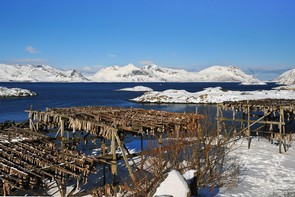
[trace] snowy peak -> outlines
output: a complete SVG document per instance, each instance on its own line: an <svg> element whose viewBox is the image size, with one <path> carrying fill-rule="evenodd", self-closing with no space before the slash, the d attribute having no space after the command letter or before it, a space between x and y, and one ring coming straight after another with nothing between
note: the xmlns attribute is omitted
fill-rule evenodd
<svg viewBox="0 0 295 197"><path fill-rule="evenodd" d="M293 69L292 69L288 71L285 72L278 77L273 80L274 81L278 83L279 84L291 85L295 84L295 68Z"/></svg>
<svg viewBox="0 0 295 197"><path fill-rule="evenodd" d="M46 65L14 65L0 64L0 81L19 81L40 82L81 82L90 81L82 75L82 74L75 70L61 71L63 70L56 69L50 66Z"/></svg>
<svg viewBox="0 0 295 197"><path fill-rule="evenodd" d="M199 72L200 75L204 81L226 82L240 82L243 84L265 84L254 77L255 76L249 75L244 72L239 68L235 66L227 66L227 67L216 65L217 66L212 66Z"/></svg>
<svg viewBox="0 0 295 197"><path fill-rule="evenodd" d="M129 64L125 66L117 66L107 67L100 70L92 77L92 81L103 82L241 82L244 84L264 84L262 82L252 76L245 73L237 67L229 66L230 67L217 66L213 66L203 70L199 72L189 72L185 70L181 69L176 69L170 68L160 67L154 64L150 64L142 67L137 67L132 64Z"/></svg>

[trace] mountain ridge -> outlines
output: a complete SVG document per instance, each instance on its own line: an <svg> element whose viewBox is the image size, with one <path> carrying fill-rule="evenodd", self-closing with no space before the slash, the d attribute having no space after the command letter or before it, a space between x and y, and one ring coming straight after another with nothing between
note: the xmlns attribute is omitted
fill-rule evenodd
<svg viewBox="0 0 295 197"><path fill-rule="evenodd" d="M240 82L244 84L265 84L259 80L254 77L243 72L240 68L232 66L212 66L201 71L197 72L190 72L183 69L180 69L161 67L154 64L146 65L142 67L137 67L132 64L129 64L125 66L112 66L103 68L96 72L91 78L92 81L99 82Z"/></svg>
<svg viewBox="0 0 295 197"><path fill-rule="evenodd" d="M5 82L84 82L89 81L89 80L76 70L69 70L65 71L58 69L52 67L47 65L34 65L30 64L22 65L18 65L0 64L0 81Z"/></svg>
<svg viewBox="0 0 295 197"><path fill-rule="evenodd" d="M130 63L124 66L115 65L99 69L95 74L86 77L77 70L60 70L47 65L34 65L30 64L24 65L17 65L0 64L0 81L5 82L14 82L12 81L21 82L239 82L242 84L266 84L251 75L248 75L239 68L234 66L221 66L217 65L209 67L198 72L190 72L183 69L170 68L158 66L154 64L150 64L140 67L138 67Z"/></svg>

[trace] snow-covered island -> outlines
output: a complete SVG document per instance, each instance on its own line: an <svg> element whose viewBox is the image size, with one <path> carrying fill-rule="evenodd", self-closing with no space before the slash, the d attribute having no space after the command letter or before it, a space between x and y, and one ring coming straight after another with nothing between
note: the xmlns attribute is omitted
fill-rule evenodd
<svg viewBox="0 0 295 197"><path fill-rule="evenodd" d="M206 88L202 91L196 92L194 93L183 90L175 90L171 89L163 91L157 91L147 92L140 96L131 100L135 102L148 103L183 103L187 104L192 103L198 103L202 104L211 103L218 103L228 101L254 100L265 99L295 99L295 91L291 90L270 90L248 91L238 91L224 90L220 87L216 87L214 88Z"/></svg>
<svg viewBox="0 0 295 197"><path fill-rule="evenodd" d="M16 88L8 88L0 86L0 98L3 97L23 97L36 96L36 93L26 89Z"/></svg>
<svg viewBox="0 0 295 197"><path fill-rule="evenodd" d="M123 88L116 91L127 91L142 92L146 92L153 91L153 89L145 86L133 86L135 87L127 88Z"/></svg>

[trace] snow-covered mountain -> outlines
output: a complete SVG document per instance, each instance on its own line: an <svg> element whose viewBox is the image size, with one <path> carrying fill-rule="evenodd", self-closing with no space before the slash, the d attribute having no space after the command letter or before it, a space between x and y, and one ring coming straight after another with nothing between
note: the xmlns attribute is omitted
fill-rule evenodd
<svg viewBox="0 0 295 197"><path fill-rule="evenodd" d="M253 76L249 75L244 72L239 68L234 66L214 66L207 68L199 72L198 72L200 79L199 81L216 82L240 82L245 85L252 84L265 84L265 83L257 79Z"/></svg>
<svg viewBox="0 0 295 197"><path fill-rule="evenodd" d="M178 69L173 69L161 67L154 65L149 65L141 67L137 67L132 64L128 64L128 65L120 67L121 66L114 66L108 67L101 69L92 77L92 81L99 81L122 82L156 82L177 81L194 81L195 77L195 74L184 70Z"/></svg>
<svg viewBox="0 0 295 197"><path fill-rule="evenodd" d="M291 85L295 84L295 68L293 69L292 69L288 71L285 72L278 77L273 80L274 81L278 83L279 84Z"/></svg>
<svg viewBox="0 0 295 197"><path fill-rule="evenodd" d="M50 66L46 65L14 65L0 64L0 81L3 82L11 81L15 81L42 82L83 82L90 81L82 75L82 74L75 70L61 71L63 70L56 69Z"/></svg>
<svg viewBox="0 0 295 197"><path fill-rule="evenodd" d="M203 70L199 72L189 72L185 70L181 69L175 69L169 68L159 67L155 65L147 65L143 67L137 67L132 64L127 65L122 67L118 66L107 67L100 70L91 77L92 81L103 82L241 82L244 84L264 84L262 82L252 76L248 75L236 67L228 66L230 67L217 66L213 66Z"/></svg>
<svg viewBox="0 0 295 197"><path fill-rule="evenodd" d="M191 72L181 69L166 68L157 66L153 64L141 67L137 67L132 64L129 64L125 66L112 66L101 69L88 79L76 70L71 70L65 71L57 69L47 65L14 65L0 64L0 81L4 82L7 81L18 81L41 82L84 82L88 81L101 82L240 82L243 84L262 84L264 83L250 75L248 75L238 68L230 66L226 67L220 66L213 66L198 72Z"/></svg>

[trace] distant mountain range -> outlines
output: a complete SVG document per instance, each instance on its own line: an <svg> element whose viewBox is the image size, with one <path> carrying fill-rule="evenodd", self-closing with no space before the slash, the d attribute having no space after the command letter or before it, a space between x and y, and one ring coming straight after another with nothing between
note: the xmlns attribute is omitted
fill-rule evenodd
<svg viewBox="0 0 295 197"><path fill-rule="evenodd" d="M240 82L243 84L265 84L251 75L247 74L237 67L229 66L213 66L198 72L191 72L181 69L165 68L152 64L141 67L134 66L132 63L125 66L114 66L103 68L98 71L93 75L86 78L79 72L75 70L69 70L65 71L46 65L14 65L0 64L0 81L5 82L19 81L20 82L87 82L91 81L96 82ZM295 83L295 68L283 74L274 80L281 84L286 84Z"/></svg>
<svg viewBox="0 0 295 197"><path fill-rule="evenodd" d="M0 64L0 81L5 82L15 81L24 82L85 82L90 80L86 78L81 74L81 73L75 70L61 71L63 70L56 69L50 66L46 65L14 65Z"/></svg>
<svg viewBox="0 0 295 197"><path fill-rule="evenodd" d="M128 64L128 65L120 67L121 66L113 66L101 69L97 73L92 76L91 80L94 81L124 82L240 82L250 84L256 83L257 84L262 84L262 82L252 76L248 75L236 67L228 66L230 67L217 66L213 66L199 72L189 72L185 70L181 69L175 69L169 68L159 67L155 65L148 65L141 67L137 67L132 64Z"/></svg>

